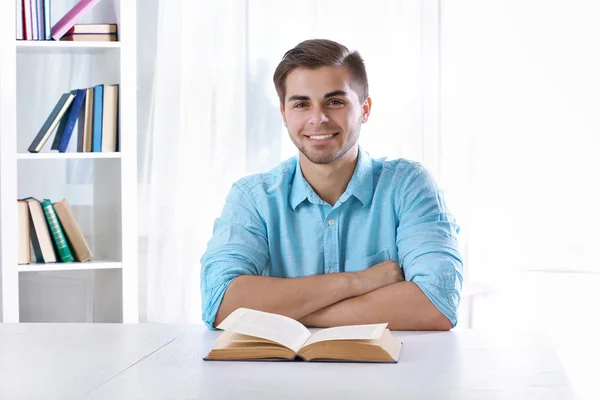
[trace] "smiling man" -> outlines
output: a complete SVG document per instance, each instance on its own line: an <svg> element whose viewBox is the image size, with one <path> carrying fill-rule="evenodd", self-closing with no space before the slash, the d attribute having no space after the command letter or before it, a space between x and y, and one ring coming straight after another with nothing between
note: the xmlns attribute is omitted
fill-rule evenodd
<svg viewBox="0 0 600 400"><path fill-rule="evenodd" d="M388 322L391 330L448 330L457 324L457 312L462 284L462 262L457 243L458 226L446 206L441 193L430 175L419 163L403 159L388 161L372 159L358 143L362 124L368 121L372 105L364 62L360 55L335 42L327 40L309 40L299 44L285 54L274 75L283 121L300 154L266 173L253 175L240 180L233 185L221 215L215 222L213 236L202 259L202 281L203 319L211 330L238 307L245 307L289 316L309 326L320 327Z"/></svg>

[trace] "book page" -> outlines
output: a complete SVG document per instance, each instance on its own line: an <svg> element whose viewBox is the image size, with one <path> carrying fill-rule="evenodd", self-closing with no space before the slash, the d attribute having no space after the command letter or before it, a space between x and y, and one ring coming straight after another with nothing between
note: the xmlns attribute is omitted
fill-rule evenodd
<svg viewBox="0 0 600 400"><path fill-rule="evenodd" d="M232 332L248 335L270 340L280 344L296 352L298 351L310 336L310 331L300 323L291 318L280 315L244 308L238 308L220 323L217 328Z"/></svg>
<svg viewBox="0 0 600 400"><path fill-rule="evenodd" d="M215 340L218 342L234 342L241 343L239 342L256 343L275 343L267 339L260 338L253 336L246 335L229 331L223 331L221 335Z"/></svg>
<svg viewBox="0 0 600 400"><path fill-rule="evenodd" d="M370 339L380 339L388 324L386 323L382 323L380 324L358 325L334 327L321 330L313 334L304 346L307 346L313 343L332 340L347 340Z"/></svg>

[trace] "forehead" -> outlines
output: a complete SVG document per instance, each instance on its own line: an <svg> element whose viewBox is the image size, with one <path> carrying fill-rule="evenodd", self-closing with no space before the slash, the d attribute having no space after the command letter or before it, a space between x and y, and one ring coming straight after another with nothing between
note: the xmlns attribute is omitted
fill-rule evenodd
<svg viewBox="0 0 600 400"><path fill-rule="evenodd" d="M297 95L302 95L314 97L321 97L325 94L337 90L344 90L348 92L351 90L350 85L350 75L347 67L343 66L336 67L325 66L314 69L299 68L292 71L286 78L286 96Z"/></svg>

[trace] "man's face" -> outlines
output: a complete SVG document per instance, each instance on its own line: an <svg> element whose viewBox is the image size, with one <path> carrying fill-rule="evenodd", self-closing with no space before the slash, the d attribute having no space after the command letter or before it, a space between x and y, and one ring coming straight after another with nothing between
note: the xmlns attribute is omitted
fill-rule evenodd
<svg viewBox="0 0 600 400"><path fill-rule="evenodd" d="M340 158L356 145L359 137L361 125L368 120L371 102L370 97L361 105L357 93L350 87L350 75L347 67L331 67L327 66L316 69L295 69L287 76L285 101L281 111L291 139L298 149L312 162L316 164L329 164Z"/></svg>

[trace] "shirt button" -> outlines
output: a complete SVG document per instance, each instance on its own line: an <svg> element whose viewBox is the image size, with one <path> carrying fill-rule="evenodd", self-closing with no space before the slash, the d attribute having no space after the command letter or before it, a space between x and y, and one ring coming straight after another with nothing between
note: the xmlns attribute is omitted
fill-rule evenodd
<svg viewBox="0 0 600 400"><path fill-rule="evenodd" d="M331 218L328 222L329 225L332 226L334 225L334 220L332 219Z"/></svg>

